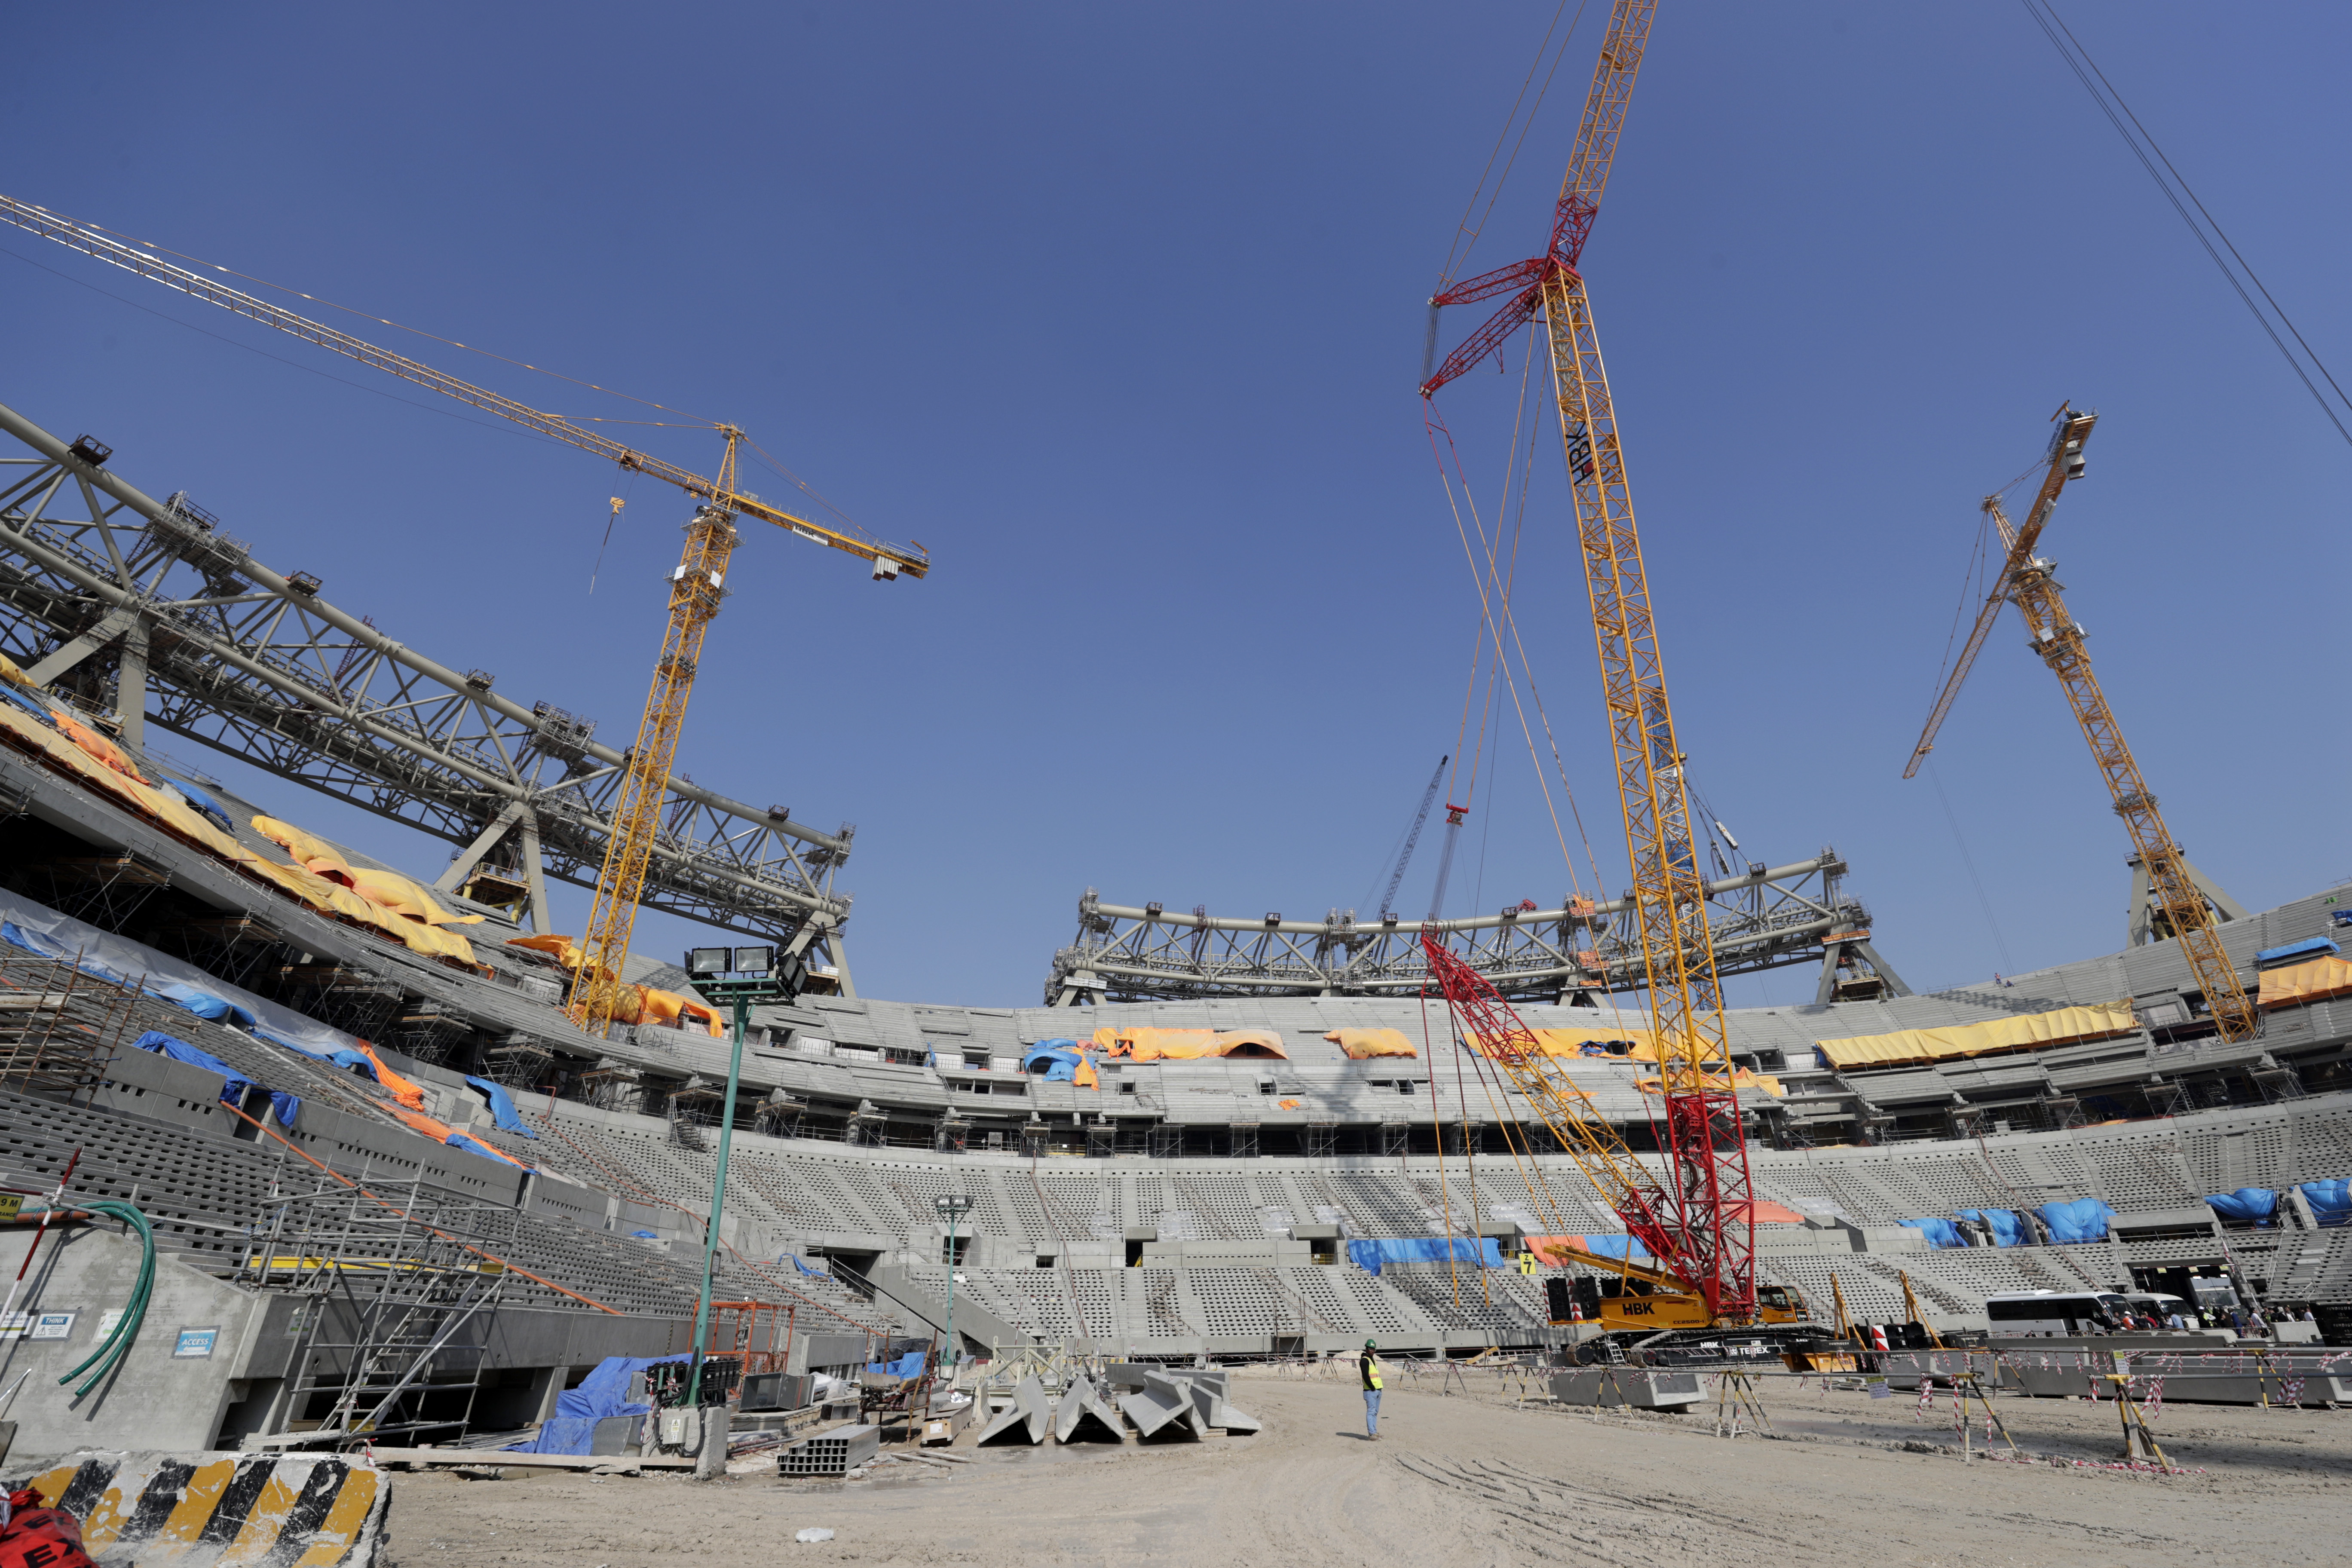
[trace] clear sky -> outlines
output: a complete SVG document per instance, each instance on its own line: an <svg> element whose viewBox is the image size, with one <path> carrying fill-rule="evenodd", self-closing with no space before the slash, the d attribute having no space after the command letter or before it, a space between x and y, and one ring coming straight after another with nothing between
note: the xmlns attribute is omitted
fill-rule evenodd
<svg viewBox="0 0 2352 1568"><path fill-rule="evenodd" d="M850 955L866 994L977 1004L1032 1003L1090 884L1110 901L1313 918L1367 900L1439 753L1456 751L1478 608L1415 396L1428 293L1552 6L1486 5L36 7L14 17L0 190L215 262L710 419L733 420L868 529L933 550L929 581L874 584L856 561L772 532L749 536L709 647L680 765L730 795L857 827ZM2126 845L2054 682L2004 624L1945 731L1933 783L1898 776L1933 691L1987 493L2033 464L2062 398L2101 411L2088 470L2045 538L2121 719L2192 858L2252 907L2352 875L2341 816L2348 730L2337 709L2351 456L2017 5L1664 4L1659 17L1586 268L1619 406L1683 739L1706 795L1757 859L1842 850L1886 956L1922 990L2116 949L2124 938ZM319 574L330 599L444 661L632 733L656 649L683 499L160 289L15 231L0 232L0 399L63 435L93 432L148 492L187 489L272 565ZM2070 0L2063 12L2339 376L2352 366L2343 275L2352 12ZM1606 884L1625 879L1590 634L1557 457L1539 444L1515 604ZM1447 912L1559 900L1570 879L1508 709L1492 726ZM1606 9L1593 0L1474 258L1496 266L1538 250ZM1517 360L1441 395L1484 506L1496 500L1519 385ZM429 341L368 326L386 344L558 413L670 418ZM278 784L284 814L429 876L449 847ZM709 472L717 439L675 427L635 433L650 450ZM1811 976L1780 974L1734 997L1809 998ZM610 494L632 500L589 595ZM648 917L637 945L663 952L692 933ZM1400 902L1427 900L1433 837ZM198 746L166 744L253 789Z"/></svg>

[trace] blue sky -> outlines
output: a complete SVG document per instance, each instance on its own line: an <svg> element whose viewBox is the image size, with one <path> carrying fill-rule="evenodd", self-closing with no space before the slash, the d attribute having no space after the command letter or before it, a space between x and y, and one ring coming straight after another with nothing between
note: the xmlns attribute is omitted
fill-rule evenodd
<svg viewBox="0 0 2352 1568"><path fill-rule="evenodd" d="M746 428L866 527L935 552L929 580L875 585L849 557L753 533L708 651L681 766L730 795L857 827L851 958L867 994L996 1005L1033 1002L1087 885L1110 900L1309 917L1361 901L1461 719L1478 609L1414 396L1427 298L1549 6L461 7L40 8L14 21L6 193L387 318ZM1842 850L1887 956L1922 989L2115 949L2123 939L2126 846L2054 682L2004 625L1943 735L1933 784L1898 776L1930 698L1986 494L2032 464L2061 398L2101 411L2089 471L2046 538L2117 711L2192 858L2258 908L2352 875L2338 811L2347 730L2332 710L2347 450L2017 6L1670 4L1662 9L1586 268L1620 410L1682 734L1705 795L1759 859ZM56 431L98 433L151 493L186 488L277 567L318 573L330 598L433 656L631 733L656 647L684 502L639 483L592 598L586 590L616 472L21 234L0 234L1 400ZM2352 362L2342 270L2349 16L2326 6L2074 4L2063 13L2339 377ZM1517 609L1605 881L1624 879L1582 591L1555 458L1528 492ZM1494 730L1448 912L1558 899L1570 883L1516 725ZM1538 249L1603 18L1594 0L1474 260L1496 266ZM1442 395L1483 501L1500 486L1517 363ZM425 340L371 328L388 345L556 412L632 418L645 411ZM427 874L449 848L280 785L286 814ZM708 472L713 437L655 429L648 447ZM1809 996L1811 978L1780 974L1735 998ZM660 952L691 933L648 917L638 944ZM1402 903L1427 899L1428 842Z"/></svg>

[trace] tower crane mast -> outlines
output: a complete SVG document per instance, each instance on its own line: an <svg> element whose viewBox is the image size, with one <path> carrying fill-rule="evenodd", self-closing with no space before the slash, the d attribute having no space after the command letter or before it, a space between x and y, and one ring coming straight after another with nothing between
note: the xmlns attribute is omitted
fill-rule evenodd
<svg viewBox="0 0 2352 1568"><path fill-rule="evenodd" d="M740 537L733 520L751 516L871 563L876 581L928 575L929 553L784 511L735 489L741 429L728 424L716 427L726 444L718 478L710 479L552 415L454 377L150 254L105 233L27 203L0 195L0 220L455 399L672 485L701 502L685 528L683 556L669 579L667 627L636 740L630 751L568 1005L575 1022L589 1034L604 1034L612 1021L636 910L662 822L662 811L709 625L724 601L729 561Z"/></svg>
<svg viewBox="0 0 2352 1568"><path fill-rule="evenodd" d="M1393 910L1395 899L1442 782L1449 757L1442 756L1425 790L1380 904L1379 913L1384 918Z"/></svg>
<svg viewBox="0 0 2352 1568"><path fill-rule="evenodd" d="M1599 209L1656 7L1654 0L1615 0L1543 254L1442 291L1432 302L1439 307L1510 295L1509 303L1454 350L1421 388L1425 398L1500 349L1538 312L1544 317L1632 870L1630 887L1656 1041L1672 1184L1666 1192L1674 1255L1717 1319L1742 1321L1757 1310L1752 1181L1729 1058L1703 878L1694 849L1691 813L1619 432L1580 259Z"/></svg>
<svg viewBox="0 0 2352 1568"><path fill-rule="evenodd" d="M2084 632L2065 605L2053 563L2034 552L2063 488L2085 471L2083 449L2098 417L2063 405L2058 414L2042 484L2023 526L2012 526L1997 494L1981 503L2006 546L2001 572L1927 720L1904 775L1913 777L1927 755L2004 602L2015 603L2029 632L2029 647L2058 678L2165 919L2180 945L2222 1039L2231 1044L2254 1037L2260 1020L2221 942L2216 917L2186 857L2173 837L2088 660Z"/></svg>

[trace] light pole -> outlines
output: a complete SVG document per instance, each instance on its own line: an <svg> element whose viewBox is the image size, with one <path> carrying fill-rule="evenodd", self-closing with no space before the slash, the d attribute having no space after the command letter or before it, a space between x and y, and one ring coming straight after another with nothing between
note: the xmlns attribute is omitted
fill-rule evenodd
<svg viewBox="0 0 2352 1568"><path fill-rule="evenodd" d="M947 1359L950 1374L960 1361L960 1345L953 1321L955 1275L958 1255L955 1240L958 1220L973 1206L973 1199L967 1195L951 1194L937 1197L934 1208L946 1219L948 1226L947 1261L948 1267Z"/></svg>
<svg viewBox="0 0 2352 1568"><path fill-rule="evenodd" d="M782 953L773 946L700 949L688 951L686 966L691 984L712 1002L731 1005L733 1026L730 1068L721 1112L720 1133L709 1215L706 1228L705 1255L691 1348L693 1356L686 1400L690 1408L700 1408L700 1384L712 1304L715 1255L719 1240L745 1033L751 1008L754 1004L790 1001L799 991L805 975L805 960L798 954Z"/></svg>

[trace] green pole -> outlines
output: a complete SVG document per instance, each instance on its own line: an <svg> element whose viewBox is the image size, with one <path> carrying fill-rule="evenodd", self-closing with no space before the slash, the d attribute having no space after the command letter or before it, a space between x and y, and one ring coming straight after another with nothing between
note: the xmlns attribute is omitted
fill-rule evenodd
<svg viewBox="0 0 2352 1568"><path fill-rule="evenodd" d="M734 1113L751 997L739 993L733 999L733 1035L728 1081L723 1101L721 1130L706 1240L701 1283L692 1342L693 1358L688 1394L688 1405L698 1408L705 1342L711 1312L716 1253L731 1142Z"/></svg>

